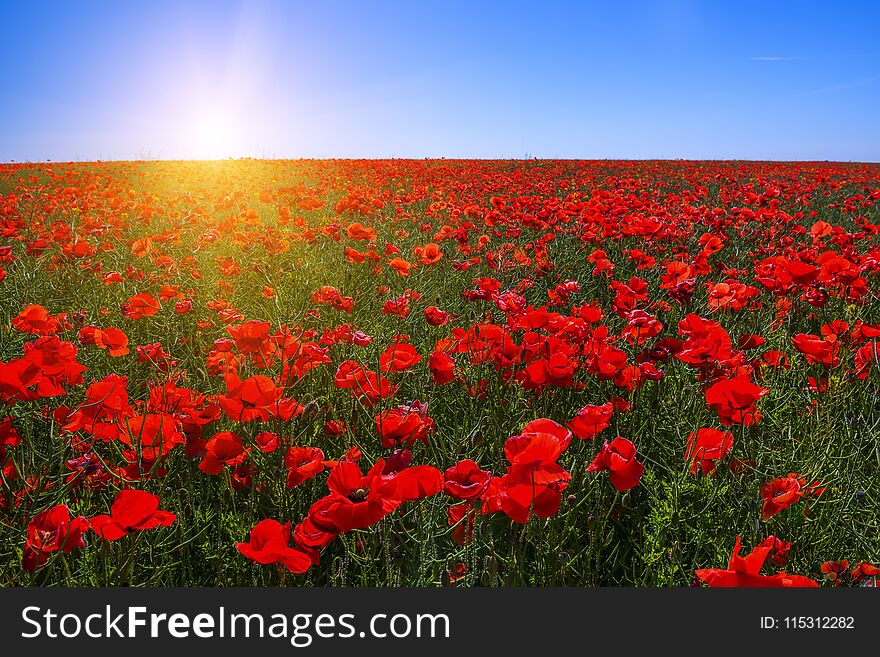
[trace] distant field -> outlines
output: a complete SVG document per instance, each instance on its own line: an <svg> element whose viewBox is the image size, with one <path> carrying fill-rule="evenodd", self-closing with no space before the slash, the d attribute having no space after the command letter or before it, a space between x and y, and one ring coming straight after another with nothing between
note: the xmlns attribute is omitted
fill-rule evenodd
<svg viewBox="0 0 880 657"><path fill-rule="evenodd" d="M631 586L873 584L880 547L880 166L857 164L657 161L231 160L227 161L0 164L0 585Z"/></svg>

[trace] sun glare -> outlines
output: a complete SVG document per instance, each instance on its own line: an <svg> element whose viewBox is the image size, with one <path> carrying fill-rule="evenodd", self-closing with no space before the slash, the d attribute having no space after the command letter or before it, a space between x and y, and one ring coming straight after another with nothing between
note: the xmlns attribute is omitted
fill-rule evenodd
<svg viewBox="0 0 880 657"><path fill-rule="evenodd" d="M207 109L195 113L190 123L188 150L190 157L197 159L222 159L233 155L236 144L236 123L233 117L221 110Z"/></svg>

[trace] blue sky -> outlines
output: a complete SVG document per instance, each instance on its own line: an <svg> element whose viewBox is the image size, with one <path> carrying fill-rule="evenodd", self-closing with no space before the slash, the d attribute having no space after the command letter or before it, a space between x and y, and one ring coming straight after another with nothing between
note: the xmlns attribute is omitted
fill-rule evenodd
<svg viewBox="0 0 880 657"><path fill-rule="evenodd" d="M646 0L638 2L480 2L260 1L42 2L4 2L3 74L0 85L0 161L243 157L444 157L677 158L880 161L880 2L815 2Z"/></svg>

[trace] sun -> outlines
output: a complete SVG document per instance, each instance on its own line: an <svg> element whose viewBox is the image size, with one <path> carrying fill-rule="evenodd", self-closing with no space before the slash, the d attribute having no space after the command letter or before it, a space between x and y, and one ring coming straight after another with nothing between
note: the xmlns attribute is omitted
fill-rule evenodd
<svg viewBox="0 0 880 657"><path fill-rule="evenodd" d="M217 109L206 109L193 113L190 122L188 151L194 159L204 159L208 160L221 159L232 156L234 153L237 141L236 128L236 122L230 113Z"/></svg>

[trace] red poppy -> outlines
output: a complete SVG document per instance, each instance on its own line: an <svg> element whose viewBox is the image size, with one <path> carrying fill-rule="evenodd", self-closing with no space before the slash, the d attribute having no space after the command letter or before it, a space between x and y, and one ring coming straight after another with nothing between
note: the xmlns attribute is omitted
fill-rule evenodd
<svg viewBox="0 0 880 657"><path fill-rule="evenodd" d="M849 567L849 563L846 559L838 561L827 561L823 562L820 568L823 575L829 580L833 581L835 585L840 583L841 579L841 575L845 576Z"/></svg>
<svg viewBox="0 0 880 657"><path fill-rule="evenodd" d="M421 357L412 345L405 343L396 343L388 346L380 358L380 370L385 373L403 371L410 369L421 361Z"/></svg>
<svg viewBox="0 0 880 657"><path fill-rule="evenodd" d="M67 393L63 385L72 386L81 384L84 380L82 374L87 368L76 360L78 350L73 343L60 340L57 336L47 336L25 344L22 358L7 363L0 370L0 390L12 396L10 400L60 396Z"/></svg>
<svg viewBox="0 0 880 657"><path fill-rule="evenodd" d="M353 298L349 297L343 296L341 292L332 286L324 286L312 294L312 301L316 303L325 304L349 314L353 311Z"/></svg>
<svg viewBox="0 0 880 657"><path fill-rule="evenodd" d="M400 276L409 276L412 265L407 261L401 258L395 258L388 261L389 266L395 269Z"/></svg>
<svg viewBox="0 0 880 657"><path fill-rule="evenodd" d="M49 336L58 333L62 327L57 318L48 313L44 306L33 304L25 307L17 316L12 318L12 326L22 332L40 336Z"/></svg>
<svg viewBox="0 0 880 657"><path fill-rule="evenodd" d="M224 395L218 395L218 403L230 419L245 422L256 420L267 420L273 415L285 421L302 413L304 407L291 398L282 398L283 389L267 376L256 375L243 380L235 374L227 374L225 381L229 391Z"/></svg>
<svg viewBox="0 0 880 657"><path fill-rule="evenodd" d="M808 577L797 575L787 575L784 571L771 576L760 575L760 570L773 547L764 544L754 547L750 554L744 557L739 556L742 547L740 536L737 536L734 549L730 559L728 569L701 569L696 571L696 576L710 587L817 587L818 583Z"/></svg>
<svg viewBox="0 0 880 657"><path fill-rule="evenodd" d="M516 522L526 523L532 514L542 518L549 518L557 512L561 503L561 497L572 476L556 461L568 447L572 438L571 432L561 425L549 419L541 418L526 424L520 433L507 439L504 446L504 451L510 465L505 476L492 478L484 494L484 509L488 512L502 511Z"/></svg>
<svg viewBox="0 0 880 657"><path fill-rule="evenodd" d="M205 455L198 468L207 474L216 475L223 471L224 467L235 467L242 464L248 457L248 450L243 446L241 437L234 433L226 431L217 433L208 440L205 446Z"/></svg>
<svg viewBox="0 0 880 657"><path fill-rule="evenodd" d="M615 489L620 492L628 490L637 486L644 471L644 465L636 459L636 447L631 441L618 436L611 442L605 441L601 450L587 468L587 472L610 471L610 480Z"/></svg>
<svg viewBox="0 0 880 657"><path fill-rule="evenodd" d="M796 349L803 354L808 363L822 365L828 368L835 368L840 362L840 347L836 340L830 340L825 337L801 333L793 336L792 341Z"/></svg>
<svg viewBox="0 0 880 657"><path fill-rule="evenodd" d="M83 430L103 440L113 440L121 434L120 423L132 413L128 403L127 378L116 374L111 374L91 384L86 391L84 402L69 416L63 428L67 431Z"/></svg>
<svg viewBox="0 0 880 657"><path fill-rule="evenodd" d="M872 369L876 371L880 370L880 342L869 342L864 345L856 352L854 372L859 380L863 380L869 377Z"/></svg>
<svg viewBox="0 0 880 657"><path fill-rule="evenodd" d="M734 424L752 425L760 420L761 416L754 404L770 390L754 384L749 380L748 375L743 374L730 379L722 379L713 384L706 390L705 396L708 406L717 411L721 422L725 427Z"/></svg>
<svg viewBox="0 0 880 657"><path fill-rule="evenodd" d="M265 453L270 453L276 451L281 443L278 434L271 432L261 432L254 437L254 440L259 450Z"/></svg>
<svg viewBox="0 0 880 657"><path fill-rule="evenodd" d="M21 443L21 436L13 425L13 419L8 417L0 420L0 450L6 447L15 447ZM0 455L4 452L0 451Z"/></svg>
<svg viewBox="0 0 880 657"><path fill-rule="evenodd" d="M331 471L327 481L330 494L313 504L309 512L312 523L321 530L337 534L370 526L399 507L402 503L438 493L442 488L442 474L435 468L424 466L408 468L392 474L382 474L386 463L381 459L364 475L356 463L341 460Z"/></svg>
<svg viewBox="0 0 880 657"><path fill-rule="evenodd" d="M161 526L167 527L174 523L177 516L173 513L159 509L160 498L145 491L137 490L122 490L117 494L111 507L111 515L98 515L89 520L91 528L102 538L109 541L117 540L131 532L150 529Z"/></svg>
<svg viewBox="0 0 880 657"><path fill-rule="evenodd" d="M235 342L235 345L238 351L243 354L258 354L262 353L268 349L274 350L274 345L270 341L271 323L257 320L251 320L246 322L225 327L227 332Z"/></svg>
<svg viewBox="0 0 880 657"><path fill-rule="evenodd" d="M441 310L435 306L427 306L423 312L424 316L427 323L434 326L443 326L449 321L449 313Z"/></svg>
<svg viewBox="0 0 880 657"><path fill-rule="evenodd" d="M410 404L396 407L383 412L375 416L375 423L382 442L382 447L388 448L401 445L410 446L416 441L420 441L427 445L428 435L434 431L434 422L427 414L427 405L416 400Z"/></svg>
<svg viewBox="0 0 880 657"><path fill-rule="evenodd" d="M290 523L281 524L277 521L272 519L264 519L255 526L250 533L248 541L234 544L238 551L246 557L260 564L272 564L280 562L291 572L297 574L303 573L311 567L313 562L311 557L303 551L289 547L290 529Z"/></svg>
<svg viewBox="0 0 880 657"><path fill-rule="evenodd" d="M79 334L80 341L84 344L92 344L102 349L106 349L110 356L115 357L126 355L131 351L127 348L128 342L128 336L122 331L113 327L103 329L93 326L88 326L82 328Z"/></svg>
<svg viewBox="0 0 880 657"><path fill-rule="evenodd" d="M405 296L388 300L383 305L381 312L387 315L395 315L404 318L408 316L411 311L409 304L409 298Z"/></svg>
<svg viewBox="0 0 880 657"><path fill-rule="evenodd" d="M83 533L89 529L89 522L83 517L71 518L68 508L62 503L37 514L28 524L27 531L27 540L23 551L22 568L28 572L33 572L48 561L51 553L59 550L66 554L77 548L84 547Z"/></svg>
<svg viewBox="0 0 880 657"><path fill-rule="evenodd" d="M133 320L138 320L150 316L156 315L160 308L160 302L150 294L142 293L129 298L122 306L121 309L124 316Z"/></svg>
<svg viewBox="0 0 880 657"><path fill-rule="evenodd" d="M710 475L714 473L717 461L723 459L732 450L733 436L731 432L724 432L711 428L702 428L689 434L685 455L685 461L690 463L690 472L695 475L698 469L702 469L704 475Z"/></svg>
<svg viewBox="0 0 880 657"><path fill-rule="evenodd" d="M17 359L6 363L0 362L0 400L11 403L20 400L32 400L40 397L30 387L39 380L39 369L34 365L23 359Z"/></svg>
<svg viewBox="0 0 880 657"><path fill-rule="evenodd" d="M782 511L808 496L818 497L824 491L817 482L807 485L805 479L794 473L790 473L785 477L777 478L763 484L760 490L761 497L764 501L761 513L762 520L767 520Z"/></svg>
<svg viewBox="0 0 880 657"><path fill-rule="evenodd" d="M453 381L455 377L454 372L455 360L447 354L440 351L433 351L429 357L429 367L432 382L437 385L443 385Z"/></svg>
<svg viewBox="0 0 880 657"><path fill-rule="evenodd" d="M574 419L567 423L568 427L577 438L584 439L594 439L601 431L610 426L610 421L614 410L612 402L608 402L602 405L586 405L578 411Z"/></svg>
<svg viewBox="0 0 880 657"><path fill-rule="evenodd" d="M165 413L149 413L131 417L125 420L119 435L120 441L132 448L123 453L131 463L143 459L149 461L155 461L164 458L174 448L185 443L185 439L180 429L180 423L173 415Z"/></svg>
<svg viewBox="0 0 880 657"><path fill-rule="evenodd" d="M421 263L427 265L435 264L441 260L443 256L443 254L438 244L434 243L429 243L415 249L414 250Z"/></svg>
<svg viewBox="0 0 880 657"><path fill-rule="evenodd" d="M313 447L301 447L295 446L289 448L285 455L285 466L287 470L286 487L292 489L323 471L325 467L324 454L321 449Z"/></svg>
<svg viewBox="0 0 880 657"><path fill-rule="evenodd" d="M792 546L791 542L783 541L772 535L759 544L760 547L771 547L770 557L773 563L777 566L782 567L788 562L788 552Z"/></svg>
<svg viewBox="0 0 880 657"><path fill-rule="evenodd" d="M479 499L487 488L492 477L491 472L482 470L473 460L465 459L444 471L444 492L454 499L463 501Z"/></svg>
<svg viewBox="0 0 880 657"><path fill-rule="evenodd" d="M345 432L346 428L345 422L341 420L330 420L325 423L324 430L325 435L330 436L340 436Z"/></svg>
<svg viewBox="0 0 880 657"><path fill-rule="evenodd" d="M334 380L334 385L338 388L351 390L352 396L362 399L366 406L371 406L381 400L393 396L397 389L397 385L392 385L388 379L374 372L367 370L355 361L344 361L338 368Z"/></svg>
<svg viewBox="0 0 880 657"><path fill-rule="evenodd" d="M578 365L578 361L562 351L555 351L548 359L540 358L533 361L521 372L520 377L526 390L539 390L545 386L566 387L572 386L574 373Z"/></svg>
<svg viewBox="0 0 880 657"><path fill-rule="evenodd" d="M880 567L874 564L867 562L858 562L852 569L850 573L850 579L855 584L861 584L866 579L870 577L875 577L880 575Z"/></svg>

